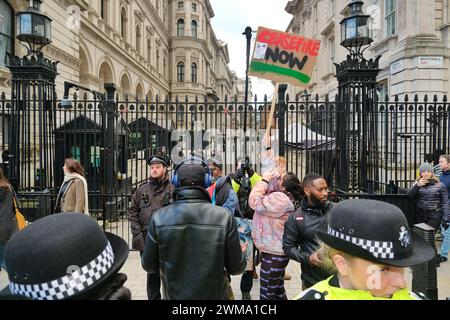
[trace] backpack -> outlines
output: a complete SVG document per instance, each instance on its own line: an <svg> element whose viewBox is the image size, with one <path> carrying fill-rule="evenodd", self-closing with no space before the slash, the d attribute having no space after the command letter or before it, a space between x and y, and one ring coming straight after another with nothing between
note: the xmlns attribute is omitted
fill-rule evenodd
<svg viewBox="0 0 450 320"><path fill-rule="evenodd" d="M248 177L245 177L242 181L240 185L240 187L237 193L237 195L239 202L240 210L243 216L248 219L253 220L254 210L250 208L248 200L249 200L249 196L251 191L250 185L250 181Z"/></svg>

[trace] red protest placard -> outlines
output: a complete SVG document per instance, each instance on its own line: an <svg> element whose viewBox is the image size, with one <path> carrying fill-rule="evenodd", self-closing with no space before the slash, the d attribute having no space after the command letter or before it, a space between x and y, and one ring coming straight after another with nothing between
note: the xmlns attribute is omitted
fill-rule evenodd
<svg viewBox="0 0 450 320"><path fill-rule="evenodd" d="M315 39L306 38L302 36L261 27L259 27L254 49L249 70L250 75L282 83L289 83L298 86L304 86L308 84L311 78L317 56L318 56L320 47L320 41Z"/></svg>

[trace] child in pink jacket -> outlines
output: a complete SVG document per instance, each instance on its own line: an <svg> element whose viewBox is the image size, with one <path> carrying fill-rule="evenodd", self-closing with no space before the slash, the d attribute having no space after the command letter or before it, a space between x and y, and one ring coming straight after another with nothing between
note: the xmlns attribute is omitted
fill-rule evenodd
<svg viewBox="0 0 450 320"><path fill-rule="evenodd" d="M250 207L255 210L252 225L252 235L254 243L261 253L260 290L260 300L285 300L287 299L284 287L284 273L289 260L285 255L282 248L282 239L284 231L284 225L288 218L288 215L294 212L299 205L302 197L302 189L301 184L297 176L293 173L287 173L282 176L278 174L267 173L263 175L263 180L257 183L250 193L249 200Z"/></svg>

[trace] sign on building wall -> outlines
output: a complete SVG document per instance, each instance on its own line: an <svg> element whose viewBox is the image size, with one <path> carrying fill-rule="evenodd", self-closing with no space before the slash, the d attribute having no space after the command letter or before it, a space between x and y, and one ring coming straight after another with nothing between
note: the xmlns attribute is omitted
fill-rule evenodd
<svg viewBox="0 0 450 320"><path fill-rule="evenodd" d="M441 56L419 56L418 59L418 68L443 68L443 57Z"/></svg>
<svg viewBox="0 0 450 320"><path fill-rule="evenodd" d="M391 75L398 73L404 70L405 69L404 64L404 60L398 60L390 65L390 71Z"/></svg>
<svg viewBox="0 0 450 320"><path fill-rule="evenodd" d="M250 75L280 83L288 83L297 86L306 86L310 81L314 69L314 65L320 49L320 41L315 39L306 38L301 36L271 29L259 27L258 32L249 70Z"/></svg>

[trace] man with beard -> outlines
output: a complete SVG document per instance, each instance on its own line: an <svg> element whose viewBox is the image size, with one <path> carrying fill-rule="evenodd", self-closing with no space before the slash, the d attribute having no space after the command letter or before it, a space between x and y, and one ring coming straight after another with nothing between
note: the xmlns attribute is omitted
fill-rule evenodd
<svg viewBox="0 0 450 320"><path fill-rule="evenodd" d="M147 226L153 214L157 209L170 204L174 188L170 182L167 171L168 162L166 157L158 155L153 155L146 161L150 167L150 177L149 181L141 185L132 196L131 204L129 210L129 218L132 235L132 248L139 251L142 255L144 248L147 230ZM159 273L147 273L147 294L149 300L161 300L160 287L160 277Z"/></svg>
<svg viewBox="0 0 450 320"><path fill-rule="evenodd" d="M294 214L291 214L285 224L283 238L283 252L290 258L300 263L302 271L301 273L302 285L303 290L312 286L318 282L324 280L330 276L328 273L321 269L322 262L318 252L319 244L316 235L317 231L326 225L327 216L331 208L331 203L328 202L328 187L326 181L322 176L315 174L308 174L303 179L302 184L304 189L305 197L302 201L300 208L297 209Z"/></svg>

